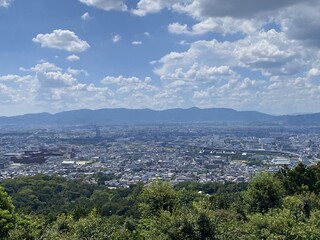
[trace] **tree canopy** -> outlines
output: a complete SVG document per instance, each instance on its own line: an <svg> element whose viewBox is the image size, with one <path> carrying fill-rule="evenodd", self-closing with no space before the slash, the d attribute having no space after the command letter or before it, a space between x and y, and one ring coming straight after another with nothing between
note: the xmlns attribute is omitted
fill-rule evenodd
<svg viewBox="0 0 320 240"><path fill-rule="evenodd" d="M101 184L94 185L78 180L73 181L55 176L38 175L33 177L25 177L2 181L0 189L0 239L28 240L43 239L76 240L80 239L133 240L173 240L264 239L320 239L320 200L319 193L320 173L320 165L308 167L299 164L295 169L284 169L276 174L261 173L254 176L248 184L226 183L191 183L185 182L174 186L169 182L156 180L149 185L137 184L127 188L109 189Z"/></svg>

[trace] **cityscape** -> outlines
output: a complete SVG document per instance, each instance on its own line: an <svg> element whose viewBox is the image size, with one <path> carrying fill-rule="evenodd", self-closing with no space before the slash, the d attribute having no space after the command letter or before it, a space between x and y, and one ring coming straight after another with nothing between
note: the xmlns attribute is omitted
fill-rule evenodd
<svg viewBox="0 0 320 240"><path fill-rule="evenodd" d="M276 172L285 167L294 168L300 161L309 167L319 162L320 128L314 127L255 126L243 125L229 125L207 124L201 124L115 125L104 126L90 125L86 126L42 127L9 127L1 129L0 139L1 147L0 180L24 176L32 176L38 174L58 175L70 179L80 179L93 184L97 183L96 175L99 173L105 180L103 184L111 188L126 187L141 182L148 184L156 179L166 180L174 184L181 182L247 182L256 172Z"/></svg>
<svg viewBox="0 0 320 240"><path fill-rule="evenodd" d="M237 1L210 0L0 0L0 240L240 240L257 239L320 240L320 0Z"/></svg>

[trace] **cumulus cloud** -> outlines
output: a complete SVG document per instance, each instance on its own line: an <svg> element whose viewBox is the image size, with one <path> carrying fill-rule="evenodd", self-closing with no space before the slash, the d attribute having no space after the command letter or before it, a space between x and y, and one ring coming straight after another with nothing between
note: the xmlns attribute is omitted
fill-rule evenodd
<svg viewBox="0 0 320 240"><path fill-rule="evenodd" d="M215 39L210 41L199 41L192 43L187 51L183 52L171 52L160 59L161 66L154 70L161 78L171 78L172 74L179 70L186 72L196 62L201 66L205 66L209 62L214 66L219 66L222 64L226 66L243 67L256 71L260 71L263 75L268 76L274 74L282 75L294 74L303 69L313 54L312 50L304 50L298 42L287 38L285 34L272 30L265 32L261 32L233 42L219 42Z"/></svg>
<svg viewBox="0 0 320 240"><path fill-rule="evenodd" d="M106 77L102 80L102 87L91 83L81 83L77 78L88 74L85 70L69 68L65 69L49 62L42 61L31 68L24 70L32 74L23 76L12 74L0 75L0 108L4 110L4 106L15 106L14 109L19 109L20 113L26 111L22 109L41 111L58 111L81 108L125 107L133 108L148 107L153 106L153 96L160 90L152 84L152 79L148 77L142 79L135 77L125 77L121 76L115 77L110 76ZM6 112L10 114L15 112L7 109Z"/></svg>
<svg viewBox="0 0 320 240"><path fill-rule="evenodd" d="M80 0L85 4L107 10L129 11L135 15L140 16L159 12L163 9L190 16L193 21L183 22L173 22L168 25L168 32L176 35L181 34L186 35L184 40L179 43L187 50L167 52L162 58L150 62L158 79L154 81L149 78L140 77L106 76L99 85L82 83L78 81L88 75L85 70L70 68L64 69L48 62L42 62L27 70L30 75L22 76L11 74L0 76L0 91L7 93L2 101L17 101L21 99L31 102L36 99L33 104L40 104L58 109L84 107L133 107L164 108L197 106L202 107L228 107L240 109L258 109L262 111L276 113L304 111L316 111L320 103L320 87L319 82L320 70L320 27L318 19L320 8L320 0L284 0L278 1L246 0L237 2L230 0L140 0L134 9L128 9L124 1ZM56 40L53 33L39 35L33 39L44 47L53 47L69 51L65 40ZM119 33L111 36L114 43L121 41ZM205 36L205 40L192 41L208 33L215 34ZM9 84L15 84L21 87L16 90ZM140 45L141 41L135 41L130 44ZM209 36L220 36L216 39L210 39ZM73 32L72 42L75 37L82 42ZM83 14L83 20L91 16ZM69 30L68 36L72 35Z"/></svg>
<svg viewBox="0 0 320 240"><path fill-rule="evenodd" d="M145 16L146 14L159 12L159 11L163 9L167 4L165 1L161 1L145 0L140 0L137 5L137 8L132 10L132 13L139 16Z"/></svg>
<svg viewBox="0 0 320 240"><path fill-rule="evenodd" d="M30 69L32 71L36 73L36 77L41 88L58 88L68 86L70 86L76 83L76 79L74 78L72 74L64 72L63 71L60 67L58 67L54 64L48 62L45 62L38 64Z"/></svg>
<svg viewBox="0 0 320 240"><path fill-rule="evenodd" d="M107 11L112 10L126 11L127 9L127 5L121 0L78 0L82 3L87 4L85 5L96 7Z"/></svg>
<svg viewBox="0 0 320 240"><path fill-rule="evenodd" d="M59 71L63 70L61 68L56 66L55 64L48 62L42 61L42 62L37 64L33 67L30 68L31 71L36 72L55 71Z"/></svg>
<svg viewBox="0 0 320 240"><path fill-rule="evenodd" d="M6 81L20 83L28 82L30 81L32 77L31 75L21 76L14 74L10 74L6 75L0 76L0 81Z"/></svg>
<svg viewBox="0 0 320 240"><path fill-rule="evenodd" d="M112 42L116 43L120 41L121 41L122 38L121 35L117 34L112 37Z"/></svg>
<svg viewBox="0 0 320 240"><path fill-rule="evenodd" d="M224 34L232 34L236 33L253 34L258 32L262 29L264 25L272 21L279 25L279 28L286 34L288 38L299 40L304 44L320 47L320 27L318 19L318 14L320 10L320 0L309 0L305 1L297 0L283 0L279 1L275 0L266 1L262 0L247 0L235 2L231 0L175 0L171 1L167 0L140 0L136 8L131 10L134 15L143 16L158 12L165 8L175 12L183 13L188 15L198 22L193 25L189 26L185 23L176 22L169 24L168 29L169 33L177 34L198 35L205 34L209 32L216 32Z"/></svg>
<svg viewBox="0 0 320 240"><path fill-rule="evenodd" d="M209 83L215 84L211 81L215 80L230 79L236 76L237 74L232 70L231 70L229 66L210 66L203 64L194 63L194 64L189 67L183 66L185 67L178 68L171 72L169 72L165 75L161 76L161 79L166 80L171 80L175 81L180 82L180 86L183 81L190 82L193 84L199 84L200 82L205 83Z"/></svg>
<svg viewBox="0 0 320 240"><path fill-rule="evenodd" d="M318 68L311 68L308 72L308 76L311 77L316 77L320 76L320 69Z"/></svg>
<svg viewBox="0 0 320 240"><path fill-rule="evenodd" d="M197 1L189 0L140 0L137 4L136 8L131 10L131 12L135 15L140 16L144 16L148 14L156 13L160 11L165 8L180 12L185 12L190 9L191 11L192 7L194 11L196 11L194 2L196 2Z"/></svg>
<svg viewBox="0 0 320 240"><path fill-rule="evenodd" d="M188 34L191 32L188 29L188 28L187 24L181 24L176 22L174 23L169 24L168 29L169 32L175 34Z"/></svg>
<svg viewBox="0 0 320 240"><path fill-rule="evenodd" d="M135 45L142 45L142 41L134 41L130 44Z"/></svg>
<svg viewBox="0 0 320 240"><path fill-rule="evenodd" d="M88 12L85 12L81 17L82 20L87 21L92 19L92 18Z"/></svg>
<svg viewBox="0 0 320 240"><path fill-rule="evenodd" d="M40 82L42 87L49 88L59 88L67 86L71 86L75 83L76 79L72 75L68 73L63 73L58 71L56 72L47 72L39 73L38 75L38 79Z"/></svg>
<svg viewBox="0 0 320 240"><path fill-rule="evenodd" d="M10 6L10 4L14 1L12 0L0 0L0 7L5 7L6 8Z"/></svg>
<svg viewBox="0 0 320 240"><path fill-rule="evenodd" d="M10 105L22 112L29 111L30 113L30 109L41 111L60 111L69 109L84 108L82 107L91 108L104 107L108 104L111 104L114 93L107 87L98 87L91 83L91 84L80 83L77 78L80 74L87 75L87 71L69 68L65 70L52 63L43 61L26 70L33 74L22 76L11 74L0 76L0 107ZM10 109L6 112L11 113Z"/></svg>
<svg viewBox="0 0 320 240"><path fill-rule="evenodd" d="M71 62L78 61L80 60L80 57L76 55L72 54L74 55L69 55L66 59Z"/></svg>
<svg viewBox="0 0 320 240"><path fill-rule="evenodd" d="M143 80L140 79L136 77L125 77L121 75L117 77L109 76L106 77L100 82L106 85L115 85L120 87L117 90L117 92L122 93L137 92L137 91L141 92L144 91L148 92L153 91L157 91L158 88L150 84L151 80L152 81L150 77L147 77Z"/></svg>
<svg viewBox="0 0 320 240"><path fill-rule="evenodd" d="M78 69L70 68L70 66L67 70L67 73L69 73L75 76L80 75L89 76L89 73L86 71L82 69Z"/></svg>
<svg viewBox="0 0 320 240"><path fill-rule="evenodd" d="M43 47L52 48L63 50L65 50L69 52L82 52L88 49L90 46L87 42L80 39L74 32L68 30L64 30L59 29L55 30L51 33L45 34L39 34L34 38L32 40L33 42L40 43L42 48Z"/></svg>
<svg viewBox="0 0 320 240"><path fill-rule="evenodd" d="M255 33L259 31L262 26L263 26L264 22L259 20L254 21L234 19L229 17L222 18L207 18L189 27L187 24L183 24L175 22L168 25L168 31L173 34L197 35L201 35L205 34L209 32L213 32L225 34L243 33L248 34Z"/></svg>
<svg viewBox="0 0 320 240"><path fill-rule="evenodd" d="M154 72L162 79L163 89L156 95L174 99L184 106L215 107L228 107L240 109L258 109L266 112L281 113L285 108L289 112L295 112L299 109L307 108L309 112L316 111L311 102L320 100L316 95L320 91L320 87L316 80L320 74L319 50L312 47L304 47L299 40L293 39L284 31L270 30L261 30L249 33L238 40L220 42L216 40L201 40L191 43L186 51L169 53L158 60ZM192 29L183 26L182 31L192 31Z"/></svg>

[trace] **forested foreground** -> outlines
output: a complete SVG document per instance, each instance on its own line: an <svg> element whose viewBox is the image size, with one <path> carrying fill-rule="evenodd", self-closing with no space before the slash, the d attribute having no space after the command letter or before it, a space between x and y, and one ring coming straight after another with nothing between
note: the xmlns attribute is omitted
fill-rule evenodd
<svg viewBox="0 0 320 240"><path fill-rule="evenodd" d="M182 183L173 187L169 182L155 181L145 188L141 183L128 188L111 190L102 185L87 184L82 181L72 181L55 176L38 175L34 177L26 177L10 180L6 180L1 183L3 187L0 191L0 239L47 239L51 240L76 239L136 239L140 240L161 239L193 240L227 239L320 239L320 165L309 168L300 164L293 170L286 169L274 175L263 173L256 175L249 184L222 183Z"/></svg>

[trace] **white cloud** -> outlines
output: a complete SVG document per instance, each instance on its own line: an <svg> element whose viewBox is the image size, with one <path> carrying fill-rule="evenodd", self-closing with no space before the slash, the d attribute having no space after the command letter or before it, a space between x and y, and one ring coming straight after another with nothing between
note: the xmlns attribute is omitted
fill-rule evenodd
<svg viewBox="0 0 320 240"><path fill-rule="evenodd" d="M20 85L18 86L23 86L24 84L28 84L32 82L33 81L33 77L31 75L27 75L23 76L13 74L10 74L6 75L0 76L0 81L5 82L6 82L11 85L13 85L10 83L14 83Z"/></svg>
<svg viewBox="0 0 320 240"><path fill-rule="evenodd" d="M239 2L234 2L230 0L202 0L204 1L194 0L199 4L192 4L195 6L192 11L186 7L182 8L184 12L192 16L199 22L188 28L189 32L185 33L195 35L210 32L217 32L228 33L241 32L247 34L259 32L263 25L272 22L278 26L279 30L284 32L289 39L300 40L302 44L308 47L313 46L320 47L320 25L318 19L318 14L320 10L320 0L308 0L304 1L296 0L270 1L256 0L247 0Z"/></svg>
<svg viewBox="0 0 320 240"><path fill-rule="evenodd" d="M146 0L140 0L137 5L137 9L132 10L132 13L139 16L145 16L146 14L159 12L164 7L162 3L162 1Z"/></svg>
<svg viewBox="0 0 320 240"><path fill-rule="evenodd" d="M9 74L7 75L0 76L0 81L15 81L20 79L21 77L19 75Z"/></svg>
<svg viewBox="0 0 320 240"><path fill-rule="evenodd" d="M195 91L193 97L195 99L202 99L210 97L209 93L207 91L201 90L199 91Z"/></svg>
<svg viewBox="0 0 320 240"><path fill-rule="evenodd" d="M158 88L150 84L151 80L151 78L147 77L143 80L140 79L136 77L124 77L120 75L120 76L117 77L109 76L106 77L100 82L106 85L114 85L118 86L117 91L119 93L130 93L139 91L140 92L145 92L143 91L149 92L156 91L159 89Z"/></svg>
<svg viewBox="0 0 320 240"><path fill-rule="evenodd" d="M72 54L74 55L69 55L66 59L71 62L78 61L80 60L80 57L76 55Z"/></svg>
<svg viewBox="0 0 320 240"><path fill-rule="evenodd" d="M259 0L247 0L235 2L231 0L140 0L136 8L131 10L135 15L142 16L149 14L156 13L166 8L172 11L187 14L194 18L197 22L193 26L189 26L184 23L171 23L168 27L169 32L176 34L201 35L210 32L217 32L225 34L242 33L247 34L259 32L264 25L271 21L275 21L286 34L289 38L303 41L307 45L312 45L320 47L320 25L318 19L318 14L320 10L320 0L308 0L304 1L298 0L283 0L279 1L273 0L269 1Z"/></svg>
<svg viewBox="0 0 320 240"><path fill-rule="evenodd" d="M90 46L87 42L80 39L74 32L68 30L64 30L58 29L56 31L55 29L52 33L46 34L38 34L34 39L33 37L33 42L40 43L42 48L43 47L52 48L69 51L70 52L82 52L88 49Z"/></svg>
<svg viewBox="0 0 320 240"><path fill-rule="evenodd" d="M0 0L0 7L5 7L6 8L10 6L10 4L14 1L12 0Z"/></svg>
<svg viewBox="0 0 320 240"><path fill-rule="evenodd" d="M140 16L144 16L149 14L156 13L160 11L165 8L171 9L177 11L182 11L181 9L191 5L193 2L193 0L140 0L137 4L136 8L131 10L131 12L135 15Z"/></svg>
<svg viewBox="0 0 320 240"><path fill-rule="evenodd" d="M73 75L67 72L64 72L62 68L58 67L54 64L49 62L42 62L40 63L35 65L35 66L29 69L36 74L35 75L39 87L44 88L59 88L67 86L70 86L76 83L76 79L73 76Z"/></svg>
<svg viewBox="0 0 320 240"><path fill-rule="evenodd" d="M78 69L70 68L70 66L67 70L67 73L69 73L75 76L77 76L83 74L85 76L89 76L89 73L86 71L82 69Z"/></svg>
<svg viewBox="0 0 320 240"><path fill-rule="evenodd" d="M82 3L86 4L86 5L95 7L108 11L113 10L126 11L127 9L127 7L123 0L79 0Z"/></svg>
<svg viewBox="0 0 320 240"><path fill-rule="evenodd" d="M252 71L259 71L264 75L268 76L274 74L283 75L294 74L302 70L309 61L311 56L315 53L311 50L304 50L298 42L287 38L284 33L279 33L273 30L266 32L260 32L254 35L250 35L243 39L233 42L219 42L215 39L211 41L198 41L191 44L187 52L172 52L164 56L160 61L162 65L154 71L163 79L170 77L178 71L185 72L196 62L200 66L206 66L209 61L212 66L219 66L222 64L226 66L243 67L250 69Z"/></svg>
<svg viewBox="0 0 320 240"><path fill-rule="evenodd" d="M272 29L268 31L261 30L257 31L249 31L239 40L219 42L214 39L210 41L201 40L191 43L188 50L181 52L171 52L164 56L158 61L154 71L162 81L163 87L157 95L158 98L165 97L169 98L168 103L178 106L177 100L184 107L192 106L207 107L228 107L240 109L258 109L262 111L276 113L303 111L305 107L309 112L316 111L313 101L320 102L319 92L320 87L317 81L320 74L319 62L320 51L311 47L307 48L298 41L290 38L287 33ZM181 32L187 31L191 34L195 33L194 28L183 27Z"/></svg>
<svg viewBox="0 0 320 240"><path fill-rule="evenodd" d="M82 20L87 21L93 19L88 12L85 12L81 17Z"/></svg>
<svg viewBox="0 0 320 240"><path fill-rule="evenodd" d="M238 75L232 70L231 70L229 66L209 66L202 64L194 63L193 65L188 68L184 67L178 68L176 69L172 72L168 73L164 76L161 76L161 79L166 80L174 81L179 80L183 80L189 82L193 82L194 84L198 84L201 82L206 83L208 82L213 84L212 80L219 80L235 78Z"/></svg>
<svg viewBox="0 0 320 240"><path fill-rule="evenodd" d="M133 107L164 108L197 106L202 107L230 107L240 109L257 109L262 111L275 113L309 111L317 111L320 104L320 87L319 82L320 70L320 25L318 19L320 8L320 0L287 0L279 1L247 0L236 2L228 0L139 0L136 8L128 10L125 1L81 0L85 4L107 10L129 11L139 17L166 9L174 13L185 14L191 17L193 21L183 22L174 22L168 25L168 32L175 34L184 34L186 40L181 41L181 35L175 42L184 45L184 51L173 51L156 60L150 62L154 68L154 72L161 81L141 77L107 76L97 85L78 82L88 74L85 70L59 67L54 64L44 61L29 69L22 69L26 76L11 74L0 76L0 103L27 103L31 106L41 106L53 109L65 109L85 107ZM67 30L54 30L68 32L60 33L40 34L32 41L40 43L42 47L51 47L74 52L82 52L90 45L80 39L72 32ZM214 33L203 38L207 39L211 36L220 36L216 39L192 41L208 33ZM110 37L114 43L121 41L121 36L115 33ZM77 60L77 56L70 53L69 59ZM83 14L82 19L90 19L90 14ZM139 40L130 43L136 45L143 44ZM148 32L143 36L151 36ZM81 42L85 43L81 48Z"/></svg>
<svg viewBox="0 0 320 240"><path fill-rule="evenodd" d="M22 76L12 74L0 75L0 109L4 110L5 106L12 106L21 113L33 111L46 111L53 112L72 109L87 108L122 107L137 108L153 106L153 95L159 93L159 88L153 85L150 76L143 79L135 77L125 77L121 76L115 77L106 77L102 82L104 86L99 86L92 83L87 84L79 82L77 78L80 75L87 75L86 71L79 69L67 68L66 70L49 62L42 61L31 68L26 70L33 74ZM12 110L6 109L6 114L16 114Z"/></svg>
<svg viewBox="0 0 320 240"><path fill-rule="evenodd" d="M188 34L191 32L188 29L188 28L187 24L181 24L176 22L174 23L169 24L168 29L169 32L175 34Z"/></svg>
<svg viewBox="0 0 320 240"><path fill-rule="evenodd" d="M0 108L4 109L4 106L14 106L14 109L19 109L20 113L25 111L29 112L34 110L41 111L58 111L81 108L95 108L104 107L108 104L111 104L114 93L107 87L98 87L93 84L89 84L79 83L75 76L82 74L86 74L87 71L68 68L66 71L52 63L46 62L42 62L27 70L30 71L35 75L20 76L11 74L0 76L0 93ZM13 111L8 109L5 111L11 114L17 114ZM9 87L9 84L15 84L15 87Z"/></svg>
<svg viewBox="0 0 320 240"><path fill-rule="evenodd" d="M142 45L142 41L134 41L130 44L135 45Z"/></svg>
<svg viewBox="0 0 320 240"><path fill-rule="evenodd" d="M320 69L318 68L311 68L308 72L308 76L311 77L315 77L320 76Z"/></svg>
<svg viewBox="0 0 320 240"><path fill-rule="evenodd" d="M189 42L185 40L182 40L178 43L183 46L187 46L191 44Z"/></svg>
<svg viewBox="0 0 320 240"><path fill-rule="evenodd" d="M121 35L117 34L113 36L112 39L113 42L116 43L120 41L121 41L122 38Z"/></svg>
<svg viewBox="0 0 320 240"><path fill-rule="evenodd" d="M63 72L61 71L43 71L41 72L37 72L37 78L40 84L41 88L61 88L74 85L76 83L76 79L74 78L72 74Z"/></svg>
<svg viewBox="0 0 320 240"><path fill-rule="evenodd" d="M36 72L55 71L59 71L63 70L61 68L56 66L55 64L47 62L42 62L40 63L35 65L34 67L30 68L31 71Z"/></svg>
<svg viewBox="0 0 320 240"><path fill-rule="evenodd" d="M257 20L255 21L234 19L229 17L225 17L223 18L207 18L197 23L190 27L186 26L188 24L174 23L169 24L168 29L169 32L175 34L198 35L205 34L209 32L216 32L225 34L244 33L248 34L255 33L263 26L264 22Z"/></svg>

